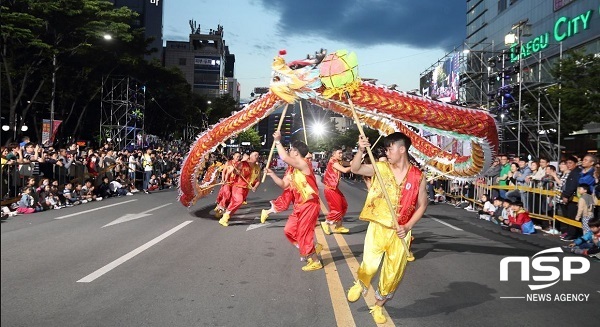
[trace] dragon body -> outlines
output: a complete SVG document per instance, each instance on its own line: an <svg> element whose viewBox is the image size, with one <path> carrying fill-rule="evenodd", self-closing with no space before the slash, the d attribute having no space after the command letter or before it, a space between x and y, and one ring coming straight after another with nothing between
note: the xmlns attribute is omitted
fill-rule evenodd
<svg viewBox="0 0 600 327"><path fill-rule="evenodd" d="M474 179L488 169L492 161L492 156L498 151L498 135L494 118L485 111L465 108L411 95L382 86L374 85L355 78L350 82L345 78L342 86L332 85L333 77L318 69L320 64L336 59L321 56L316 60L303 61L303 65L293 64L299 69L291 69L279 55L275 58L272 67L272 76L270 91L247 105L241 110L213 126L198 136L183 163L180 176L180 194L179 201L186 206L191 206L199 199L210 193L211 189L205 186L215 184L217 174L204 174L203 181L198 180L202 175L206 155L215 150L220 143L251 127L283 105L304 99L320 107L351 118L353 106L361 122L385 135L398 131L405 133L412 141L411 153L414 158L429 169L450 178L466 181ZM470 154L462 155L434 145L414 130L422 130L432 134L450 137L458 141L470 143ZM355 77L357 70L352 66L348 71Z"/></svg>

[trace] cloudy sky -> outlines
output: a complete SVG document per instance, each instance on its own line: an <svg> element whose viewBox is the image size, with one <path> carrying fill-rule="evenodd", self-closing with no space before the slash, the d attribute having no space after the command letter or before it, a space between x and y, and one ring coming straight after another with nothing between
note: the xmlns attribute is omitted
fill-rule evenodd
<svg viewBox="0 0 600 327"><path fill-rule="evenodd" d="M357 53L359 61L359 75L364 78L377 78L381 84L398 84L398 89L407 91L418 87L420 74L455 47L459 47L465 36L466 0L316 0L293 1L289 0L164 0L164 40L187 40L190 33L189 19L193 19L200 25L202 34L222 24L224 31L224 39L230 50L236 56L235 75L242 88L242 98L247 98L254 87L268 86L271 61L281 48L287 50L286 61L301 59L323 47L330 52L340 49L346 49Z"/></svg>

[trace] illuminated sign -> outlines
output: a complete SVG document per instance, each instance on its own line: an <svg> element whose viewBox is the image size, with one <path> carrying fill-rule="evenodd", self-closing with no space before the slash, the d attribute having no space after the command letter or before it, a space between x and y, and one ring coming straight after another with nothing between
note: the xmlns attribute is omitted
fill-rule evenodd
<svg viewBox="0 0 600 327"><path fill-rule="evenodd" d="M546 32L532 39L527 42L521 43L520 52L518 49L519 43L513 44L510 49L511 55L510 53L511 62L519 61L519 52L521 59L527 57L548 47L551 36L554 41L561 42L590 28L590 22L594 10L589 10L572 18L564 16L557 19L551 32Z"/></svg>

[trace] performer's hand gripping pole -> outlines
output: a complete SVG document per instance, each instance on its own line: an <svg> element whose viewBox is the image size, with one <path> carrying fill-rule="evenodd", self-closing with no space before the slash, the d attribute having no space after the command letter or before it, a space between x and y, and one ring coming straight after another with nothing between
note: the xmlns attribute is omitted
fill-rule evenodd
<svg viewBox="0 0 600 327"><path fill-rule="evenodd" d="M399 226L396 217L396 213L388 193L385 189L384 185L384 181L377 167L371 148L368 145L366 148L367 152L372 164L374 172L381 187L387 204L391 214L393 226L396 231ZM346 96L352 112L353 118L358 128L359 132L362 137L367 138L363 130L357 114L354 108L349 92L345 91ZM400 238L402 245L404 249L404 256L407 257L409 253L408 247L404 239Z"/></svg>
<svg viewBox="0 0 600 327"><path fill-rule="evenodd" d="M263 177L262 178L261 183L264 183L265 180L267 175L267 171L270 167L270 163L272 159L273 153L276 146L275 142L273 142L271 148L266 164L266 168L264 171ZM281 129L287 110L289 104L286 104L281 114L277 129L278 132Z"/></svg>

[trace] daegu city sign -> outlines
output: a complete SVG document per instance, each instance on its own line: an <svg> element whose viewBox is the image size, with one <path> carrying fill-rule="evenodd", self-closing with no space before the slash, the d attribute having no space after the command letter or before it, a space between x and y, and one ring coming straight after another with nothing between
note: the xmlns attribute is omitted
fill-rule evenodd
<svg viewBox="0 0 600 327"><path fill-rule="evenodd" d="M513 44L510 49L510 54L511 62L519 61L519 52L521 58L525 58L548 47L550 40L550 34L555 42L560 42L584 31L589 29L591 20L594 10L588 10L586 12L571 18L571 17L562 16L555 21L552 32L546 32L526 42L522 43L520 51L517 50L518 43Z"/></svg>

